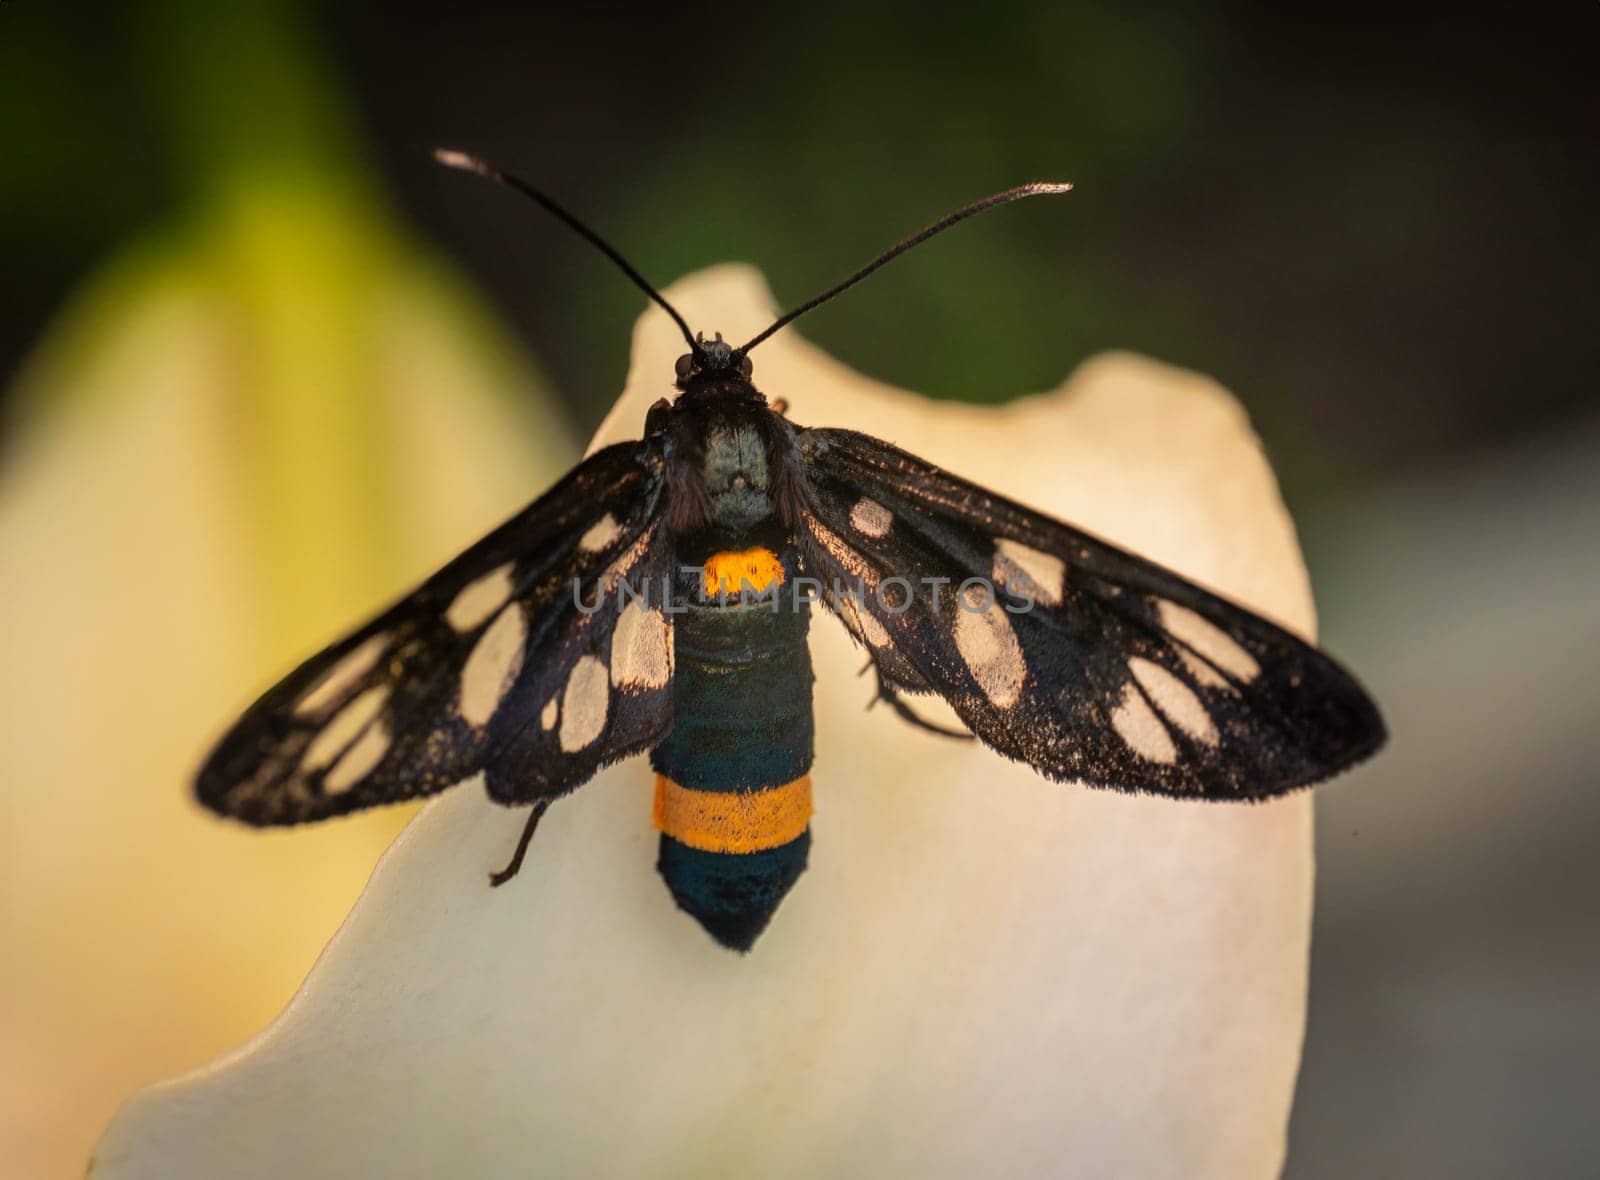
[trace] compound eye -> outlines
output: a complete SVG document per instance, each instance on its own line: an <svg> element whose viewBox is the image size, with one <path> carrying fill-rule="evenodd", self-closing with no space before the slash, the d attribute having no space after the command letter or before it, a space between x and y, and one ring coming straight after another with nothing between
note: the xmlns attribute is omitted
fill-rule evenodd
<svg viewBox="0 0 1600 1180"><path fill-rule="evenodd" d="M693 354L684 354L678 358L675 364L675 372L677 380L681 382L687 380L693 371L694 363Z"/></svg>
<svg viewBox="0 0 1600 1180"><path fill-rule="evenodd" d="M739 357L738 370L740 377L749 378L752 374L753 370L753 366L749 357L747 355Z"/></svg>

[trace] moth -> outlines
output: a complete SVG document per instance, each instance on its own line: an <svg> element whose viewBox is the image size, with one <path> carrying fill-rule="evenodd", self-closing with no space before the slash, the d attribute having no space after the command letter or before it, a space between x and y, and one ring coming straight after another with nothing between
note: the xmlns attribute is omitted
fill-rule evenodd
<svg viewBox="0 0 1600 1180"><path fill-rule="evenodd" d="M530 810L509 864L489 878L497 886L516 875L544 810L611 762L648 751L656 777L658 868L677 903L723 946L748 951L807 865L812 809L812 666L806 641L814 602L838 619L867 653L882 698L910 723L929 726L905 698L942 696L977 741L1051 779L1191 800L1264 800L1324 780L1378 750L1386 734L1374 702L1338 663L1280 627L1154 563L850 428L798 426L756 387L750 352L775 332L925 239L983 210L1069 186L1034 183L977 201L924 228L739 346L692 332L682 316L605 241L528 182L461 153L438 152L441 163L488 177L534 200L600 249L672 318L688 344L673 373L676 396L651 406L640 439L600 449L531 504L368 623L300 665L245 712L205 761L195 788L205 807L254 825L291 825L430 794L476 776L496 803Z"/></svg>

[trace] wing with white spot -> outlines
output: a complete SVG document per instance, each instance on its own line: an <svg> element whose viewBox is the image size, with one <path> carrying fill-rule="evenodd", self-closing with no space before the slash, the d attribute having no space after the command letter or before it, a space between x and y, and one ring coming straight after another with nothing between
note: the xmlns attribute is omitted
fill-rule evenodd
<svg viewBox="0 0 1600 1180"><path fill-rule="evenodd" d="M297 668L253 705L214 749L197 778L197 797L210 809L255 824L293 824L436 792L483 771L492 795L507 803L555 796L582 783L604 764L655 745L671 727L672 619L660 609L671 566L671 546L664 524L664 462L659 442L646 440L612 446L585 460L545 495L439 571L389 610Z"/></svg>
<svg viewBox="0 0 1600 1180"><path fill-rule="evenodd" d="M843 430L802 430L797 435L813 494L801 521L801 547L808 570L825 583L824 597L870 651L889 683L910 692L938 692L983 742L1055 779L1160 794L1228 799L1268 797L1327 778L1376 751L1386 736L1377 708L1353 678L1331 658L1267 620L1131 553L993 494L871 436ZM836 592L861 586L859 598Z"/></svg>

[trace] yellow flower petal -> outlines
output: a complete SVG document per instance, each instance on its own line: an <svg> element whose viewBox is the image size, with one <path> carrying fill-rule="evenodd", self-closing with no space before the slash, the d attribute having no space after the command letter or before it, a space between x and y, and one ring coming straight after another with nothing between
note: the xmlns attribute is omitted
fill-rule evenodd
<svg viewBox="0 0 1600 1180"><path fill-rule="evenodd" d="M241 1040L282 1007L407 813L387 812L299 833L257 833L203 814L190 798L190 779L207 746L259 690L335 632L385 602L539 491L573 452L561 427L532 430L525 377L483 326L485 319L443 274L396 243L368 239L372 218L348 218L345 233L289 207L261 210L139 248L77 302L22 376L25 413L0 474L0 763L6 767L3 812L6 887L0 905L0 1044L1 1156L15 1175L75 1175L116 1104L133 1088L207 1060Z"/></svg>

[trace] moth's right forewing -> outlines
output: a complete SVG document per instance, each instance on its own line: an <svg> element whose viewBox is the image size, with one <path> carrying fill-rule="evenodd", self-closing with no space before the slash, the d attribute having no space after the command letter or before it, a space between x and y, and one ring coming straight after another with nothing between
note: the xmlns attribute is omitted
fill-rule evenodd
<svg viewBox="0 0 1600 1180"><path fill-rule="evenodd" d="M1384 740L1383 720L1359 684L1328 656L1278 626L1154 563L988 491L872 437L845 430L805 430L798 434L814 496L799 529L808 569L819 578L861 587L858 599L825 596L892 685L939 691L983 742L1051 777L1158 794L1225 799L1265 797L1320 781L1371 754Z"/></svg>

